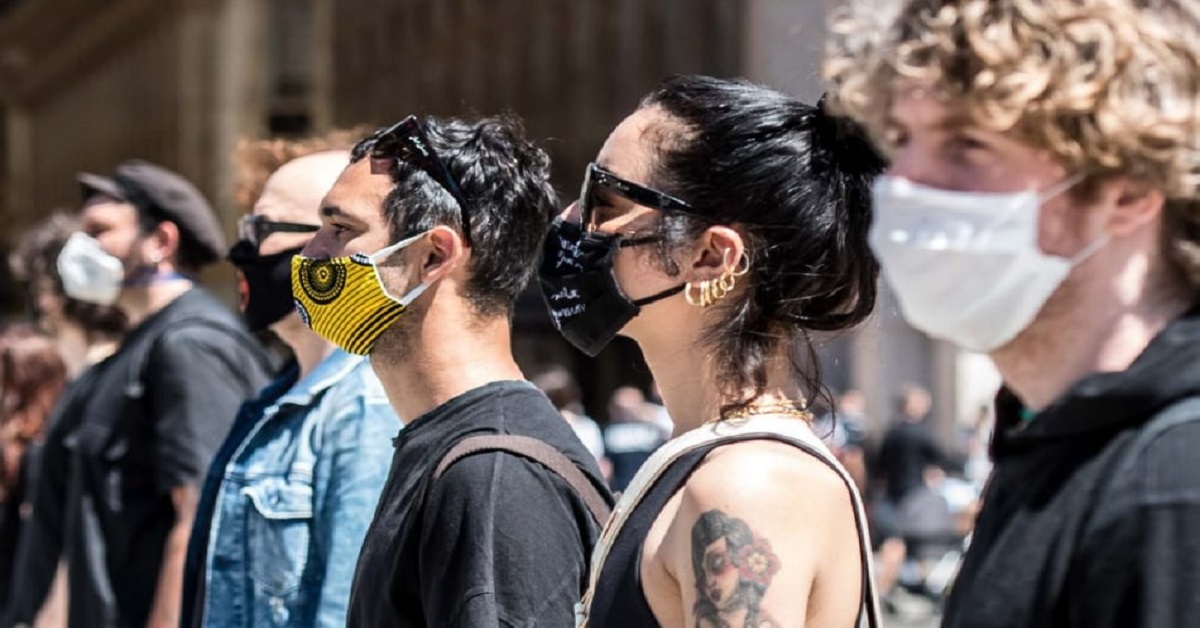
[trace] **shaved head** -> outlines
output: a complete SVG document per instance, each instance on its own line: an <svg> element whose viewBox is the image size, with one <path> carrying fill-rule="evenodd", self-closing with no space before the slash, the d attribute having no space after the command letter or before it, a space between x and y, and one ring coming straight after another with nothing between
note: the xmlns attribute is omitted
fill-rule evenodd
<svg viewBox="0 0 1200 628"><path fill-rule="evenodd" d="M253 210L253 214L262 216L270 221L320 225L319 209L323 198L349 163L349 151L328 151L309 155L295 159L282 166L269 177ZM298 234L276 233L267 238L259 251L265 255L302 245L311 238L313 234Z"/></svg>

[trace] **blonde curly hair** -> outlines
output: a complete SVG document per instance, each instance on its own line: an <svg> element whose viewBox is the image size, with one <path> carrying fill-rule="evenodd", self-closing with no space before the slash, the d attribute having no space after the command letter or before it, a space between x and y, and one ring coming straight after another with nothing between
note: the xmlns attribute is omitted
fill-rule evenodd
<svg viewBox="0 0 1200 628"><path fill-rule="evenodd" d="M1008 134L1053 156L1070 171L1084 173L1089 180L1079 191L1085 196L1097 181L1126 176L1162 192L1166 198L1164 238L1168 256L1193 285L1200 288L1200 49L1195 42L1200 31L1200 11L1194 0L904 0L897 16L881 10L880 0L848 0L832 13L824 75L833 82L831 105L865 125L883 150L889 152L894 134L890 112L897 97L908 90L921 90L958 106L964 124Z"/></svg>
<svg viewBox="0 0 1200 628"><path fill-rule="evenodd" d="M236 172L233 193L234 204L242 211L248 213L261 196L267 181L273 173L286 164L301 157L324 152L337 151L350 151L358 141L374 130L369 127L356 127L351 129L338 129L322 135L296 139L241 139L236 145L233 158Z"/></svg>

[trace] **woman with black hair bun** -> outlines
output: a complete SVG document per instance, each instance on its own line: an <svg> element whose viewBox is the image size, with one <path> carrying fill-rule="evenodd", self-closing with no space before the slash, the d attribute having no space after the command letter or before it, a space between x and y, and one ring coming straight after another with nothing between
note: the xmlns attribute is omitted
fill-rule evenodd
<svg viewBox="0 0 1200 628"><path fill-rule="evenodd" d="M848 476L810 429L810 399L826 395L809 332L846 330L863 321L873 310L878 268L868 248L871 181L885 166L857 127L784 94L747 82L683 75L666 81L614 130L586 174L581 197L555 223L547 239L539 278L555 326L578 348L593 356L619 333L639 343L676 425L675 438L646 463L621 499L593 555L592 581L579 608L579 623L594 626L850 626L877 623L868 544L859 496Z"/></svg>

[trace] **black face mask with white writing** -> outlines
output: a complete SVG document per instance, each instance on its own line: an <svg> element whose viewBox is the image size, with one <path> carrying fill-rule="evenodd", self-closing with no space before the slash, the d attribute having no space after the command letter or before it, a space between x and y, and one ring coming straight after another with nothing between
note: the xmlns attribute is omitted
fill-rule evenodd
<svg viewBox="0 0 1200 628"><path fill-rule="evenodd" d="M545 241L539 275L542 292L554 325L571 344L593 358L639 313L642 307L682 292L683 285L637 300L631 300L622 291L613 272L613 259L620 249L659 241L660 237L626 239L619 235L583 231L580 224L559 219L553 223Z"/></svg>

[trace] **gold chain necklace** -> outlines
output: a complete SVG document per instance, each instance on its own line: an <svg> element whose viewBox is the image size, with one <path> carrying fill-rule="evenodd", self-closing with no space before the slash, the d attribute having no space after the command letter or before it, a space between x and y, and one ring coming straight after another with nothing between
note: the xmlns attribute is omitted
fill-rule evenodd
<svg viewBox="0 0 1200 628"><path fill-rule="evenodd" d="M769 404L757 405L722 413L721 420L734 419L740 419L763 415L778 415L793 418L797 418L809 423L813 422L814 416L805 409L803 401L786 401Z"/></svg>

